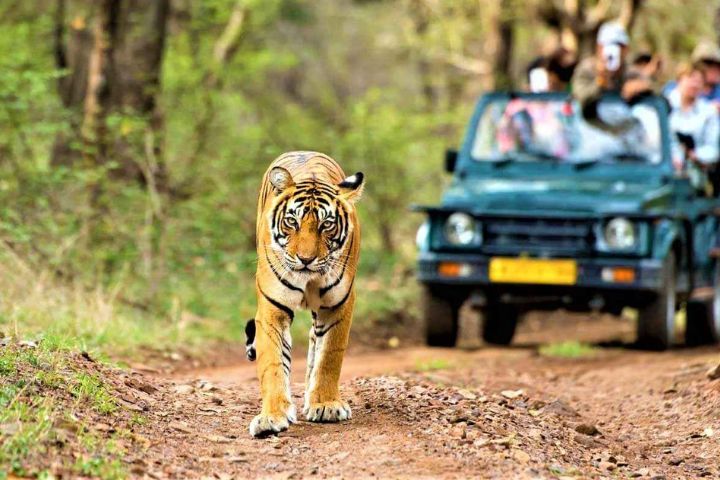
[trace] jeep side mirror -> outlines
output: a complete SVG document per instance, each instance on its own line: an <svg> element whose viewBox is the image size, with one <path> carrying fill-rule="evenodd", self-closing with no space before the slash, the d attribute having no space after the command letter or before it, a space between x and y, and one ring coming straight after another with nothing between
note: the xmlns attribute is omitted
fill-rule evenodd
<svg viewBox="0 0 720 480"><path fill-rule="evenodd" d="M455 169L458 155L458 151L454 149L447 149L445 152L445 158L444 163L445 171L449 173L453 173Z"/></svg>

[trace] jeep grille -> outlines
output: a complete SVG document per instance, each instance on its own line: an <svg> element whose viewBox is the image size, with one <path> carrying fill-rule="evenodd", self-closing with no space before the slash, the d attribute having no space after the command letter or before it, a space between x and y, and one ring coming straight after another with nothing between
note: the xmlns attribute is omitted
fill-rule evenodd
<svg viewBox="0 0 720 480"><path fill-rule="evenodd" d="M591 252L594 243L592 227L589 222L581 220L551 219L505 219L492 218L484 220L484 251L491 254L516 254L520 253L562 255L571 255Z"/></svg>

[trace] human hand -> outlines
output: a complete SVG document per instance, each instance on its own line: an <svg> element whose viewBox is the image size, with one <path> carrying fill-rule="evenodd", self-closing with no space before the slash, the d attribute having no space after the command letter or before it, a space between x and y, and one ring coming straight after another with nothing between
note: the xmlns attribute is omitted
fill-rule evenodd
<svg viewBox="0 0 720 480"><path fill-rule="evenodd" d="M662 57L656 54L651 57L650 62L648 66L648 72L649 76L654 78L659 75L662 69Z"/></svg>
<svg viewBox="0 0 720 480"><path fill-rule="evenodd" d="M625 81L621 90L621 95L624 100L627 101L631 100L634 97L644 92L650 91L652 88L651 83L647 79L643 78L635 78Z"/></svg>
<svg viewBox="0 0 720 480"><path fill-rule="evenodd" d="M597 56L595 60L595 64L596 80L598 85L602 88L609 88L611 81L613 72L609 71L607 68L606 62L602 56Z"/></svg>
<svg viewBox="0 0 720 480"><path fill-rule="evenodd" d="M672 159L672 164L676 173L678 174L682 173L684 165L684 162L681 156L675 155Z"/></svg>
<svg viewBox="0 0 720 480"><path fill-rule="evenodd" d="M706 170L708 167L707 165L700 161L694 149L686 149L686 159L695 166L702 170Z"/></svg>

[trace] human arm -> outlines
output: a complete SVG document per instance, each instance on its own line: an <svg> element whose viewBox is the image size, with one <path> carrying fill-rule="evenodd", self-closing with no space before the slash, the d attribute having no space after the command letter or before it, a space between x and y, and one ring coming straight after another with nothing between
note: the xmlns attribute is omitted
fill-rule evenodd
<svg viewBox="0 0 720 480"><path fill-rule="evenodd" d="M714 108L708 113L704 122L700 137L693 154L694 159L699 163L706 167L718 162L718 158L720 155L720 122Z"/></svg>
<svg viewBox="0 0 720 480"><path fill-rule="evenodd" d="M593 58L588 58L579 64L574 73L572 80L572 86L573 94L583 108L595 100L599 98L603 91L602 83L597 77Z"/></svg>

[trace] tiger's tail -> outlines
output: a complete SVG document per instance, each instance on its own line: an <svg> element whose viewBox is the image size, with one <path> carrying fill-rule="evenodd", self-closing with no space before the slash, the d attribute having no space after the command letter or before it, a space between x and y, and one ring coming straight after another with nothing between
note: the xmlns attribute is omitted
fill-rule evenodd
<svg viewBox="0 0 720 480"><path fill-rule="evenodd" d="M249 319L246 324L245 328L246 340L246 354L247 358L251 361L255 361L257 356L254 342L256 330L255 319Z"/></svg>

